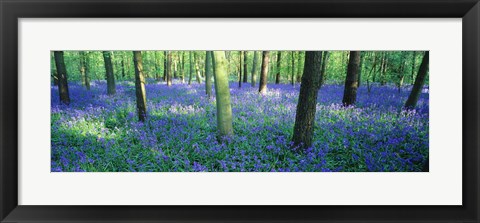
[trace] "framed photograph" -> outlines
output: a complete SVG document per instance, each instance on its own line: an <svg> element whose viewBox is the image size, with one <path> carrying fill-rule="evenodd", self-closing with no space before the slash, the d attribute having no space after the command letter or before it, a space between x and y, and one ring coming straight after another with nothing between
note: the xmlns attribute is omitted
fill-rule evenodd
<svg viewBox="0 0 480 223"><path fill-rule="evenodd" d="M0 222L333 222L479 222L479 156L478 147L479 45L480 6L476 0L355 1L331 0L296 1L286 0L259 1L192 1L134 0L116 1L63 0L9 1L0 2L1 20Z"/></svg>

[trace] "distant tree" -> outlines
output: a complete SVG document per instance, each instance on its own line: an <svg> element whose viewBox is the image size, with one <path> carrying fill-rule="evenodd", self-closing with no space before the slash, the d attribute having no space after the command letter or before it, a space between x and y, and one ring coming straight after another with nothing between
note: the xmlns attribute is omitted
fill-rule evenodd
<svg viewBox="0 0 480 223"><path fill-rule="evenodd" d="M305 63L304 70L301 81L300 92L296 112L296 116L292 140L295 147L299 147L303 149L311 147L313 138L315 117L317 101L318 90L320 86L321 78L320 71L321 73L322 51L307 51L305 57Z"/></svg>
<svg viewBox="0 0 480 223"><path fill-rule="evenodd" d="M135 74L135 89L136 95L137 109L139 121L144 122L146 118L147 114L146 109L146 100L145 79L143 71L142 56L142 55L140 51L133 51L134 66Z"/></svg>
<svg viewBox="0 0 480 223"><path fill-rule="evenodd" d="M329 56L329 52L327 51L323 51L321 67L321 79L319 89L325 83L327 75L326 70Z"/></svg>
<svg viewBox="0 0 480 223"><path fill-rule="evenodd" d="M106 73L107 87L107 94L110 95L114 95L116 92L115 79L112 62L112 58L111 60L112 55L110 51L103 51L103 55L104 59Z"/></svg>
<svg viewBox="0 0 480 223"><path fill-rule="evenodd" d="M251 77L251 86L254 87L255 87L256 83L257 63L258 65L258 51L254 51L254 55L253 59Z"/></svg>
<svg viewBox="0 0 480 223"><path fill-rule="evenodd" d="M185 53L186 52L182 51L181 56L181 63L180 70L181 78L181 82L184 83L185 81Z"/></svg>
<svg viewBox="0 0 480 223"><path fill-rule="evenodd" d="M168 66L168 52L166 51L164 51L164 70L163 81L167 82Z"/></svg>
<svg viewBox="0 0 480 223"><path fill-rule="evenodd" d="M291 85L293 86L295 83L295 55L294 57L295 53L293 50L291 53Z"/></svg>
<svg viewBox="0 0 480 223"><path fill-rule="evenodd" d="M89 71L88 66L89 66L87 58L88 55L86 55L85 51L81 51L79 52L80 58L80 71L82 78L82 82L86 89L89 90L90 90Z"/></svg>
<svg viewBox="0 0 480 223"><path fill-rule="evenodd" d="M199 83L201 83L201 77L199 63L199 59L196 57L198 57L197 53L194 53L195 66L196 76L197 83L201 84Z"/></svg>
<svg viewBox="0 0 480 223"><path fill-rule="evenodd" d="M359 51L350 51L349 61L347 69L347 73L345 83L344 93L343 100L343 105L347 106L355 104L358 86L358 75L360 68L360 62L361 52Z"/></svg>
<svg viewBox="0 0 480 223"><path fill-rule="evenodd" d="M193 73L193 66L192 51L190 51L189 54L189 76L188 85L191 85Z"/></svg>
<svg viewBox="0 0 480 223"><path fill-rule="evenodd" d="M54 55L56 66L57 73L58 85L60 101L64 104L69 105L70 103L69 92L68 85L67 72L64 60L64 52L62 51L54 51Z"/></svg>
<svg viewBox="0 0 480 223"><path fill-rule="evenodd" d="M228 84L227 62L224 51L214 51L213 54L215 85L217 116L218 140L221 141L225 136L229 136L233 135L232 113L230 95L229 82Z"/></svg>
<svg viewBox="0 0 480 223"><path fill-rule="evenodd" d="M212 88L211 84L212 70L212 51L208 51L206 52L205 71L205 79L206 93L208 97L211 97L211 92Z"/></svg>
<svg viewBox="0 0 480 223"><path fill-rule="evenodd" d="M239 66L238 79L238 87L241 88L242 86L242 61L243 61L242 59L243 51L239 51L239 64L238 68Z"/></svg>
<svg viewBox="0 0 480 223"><path fill-rule="evenodd" d="M122 54L121 61L122 75L122 79L124 80L126 76L125 67L124 57Z"/></svg>
<svg viewBox="0 0 480 223"><path fill-rule="evenodd" d="M267 92L267 79L269 63L269 56L270 52L268 51L263 51L262 60L261 73L260 77L259 92L260 93L262 94Z"/></svg>
<svg viewBox="0 0 480 223"><path fill-rule="evenodd" d="M422 89L425 82L428 71L429 63L429 51L426 51L424 55L417 74L414 85L408 98L405 104L404 108L408 110L411 110L415 108Z"/></svg>
<svg viewBox="0 0 480 223"><path fill-rule="evenodd" d="M172 84L172 80L171 67L172 59L171 52L169 51L165 51L166 53L166 65L165 69L166 77L167 86L171 86Z"/></svg>
<svg viewBox="0 0 480 223"><path fill-rule="evenodd" d="M155 79L158 81L160 81L161 73L160 64L159 66L160 62L160 57L158 51L156 51L154 52L155 60Z"/></svg>
<svg viewBox="0 0 480 223"><path fill-rule="evenodd" d="M277 69L275 81L276 84L280 84L281 68L281 51L277 51Z"/></svg>
<svg viewBox="0 0 480 223"><path fill-rule="evenodd" d="M244 75L243 78L243 82L246 83L248 82L247 66L248 62L247 61L248 55L248 51L242 51L243 53L243 69L244 67L243 71Z"/></svg>
<svg viewBox="0 0 480 223"><path fill-rule="evenodd" d="M296 81L298 84L301 80L302 72L301 66L302 56L302 51L298 51L297 58L297 66Z"/></svg>
<svg viewBox="0 0 480 223"><path fill-rule="evenodd" d="M411 83L413 86L415 78L414 77L416 62L416 53L418 52L414 51L412 53L412 61L411 76Z"/></svg>

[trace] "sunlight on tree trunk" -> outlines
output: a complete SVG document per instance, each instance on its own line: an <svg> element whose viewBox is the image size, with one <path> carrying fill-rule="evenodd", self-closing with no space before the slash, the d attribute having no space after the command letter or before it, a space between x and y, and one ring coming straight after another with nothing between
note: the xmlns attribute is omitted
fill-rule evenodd
<svg viewBox="0 0 480 223"><path fill-rule="evenodd" d="M268 51L263 51L262 60L262 62L259 88L259 93L263 94L267 92L267 79L269 64L269 56L270 52Z"/></svg>
<svg viewBox="0 0 480 223"><path fill-rule="evenodd" d="M320 77L322 57L322 51L307 51L305 57L304 73L301 80L300 91L296 112L296 115L292 140L294 146L303 149L310 147L311 148L314 130L314 123L316 110L318 90L320 85Z"/></svg>
<svg viewBox="0 0 480 223"><path fill-rule="evenodd" d="M226 70L227 63L224 51L213 51L214 61L215 90L216 96L217 118L218 138L220 142L225 136L229 136L233 135L232 112L229 86L228 79L227 68Z"/></svg>
<svg viewBox="0 0 480 223"><path fill-rule="evenodd" d="M277 69L275 81L276 84L280 84L281 70L280 72L281 68L281 53L283 52L279 51L277 53Z"/></svg>
<svg viewBox="0 0 480 223"><path fill-rule="evenodd" d="M360 68L360 62L361 52L359 51L350 51L349 61L347 69L347 73L345 83L344 93L342 102L344 106L354 105L356 102L356 98L358 86L358 75Z"/></svg>
<svg viewBox="0 0 480 223"><path fill-rule="evenodd" d="M205 70L205 74L206 78L205 83L206 89L206 93L208 97L211 97L212 85L211 87L212 67L212 51L207 51L206 53Z"/></svg>
<svg viewBox="0 0 480 223"><path fill-rule="evenodd" d="M254 51L254 55L253 60L252 67L251 86L254 87L255 87L256 83L257 65L258 65L258 53L259 55L258 51Z"/></svg>
<svg viewBox="0 0 480 223"><path fill-rule="evenodd" d="M137 109L139 121L144 122L147 116L146 107L146 100L145 79L143 71L142 56L142 55L140 51L133 51L133 55L135 72L135 91L136 95Z"/></svg>

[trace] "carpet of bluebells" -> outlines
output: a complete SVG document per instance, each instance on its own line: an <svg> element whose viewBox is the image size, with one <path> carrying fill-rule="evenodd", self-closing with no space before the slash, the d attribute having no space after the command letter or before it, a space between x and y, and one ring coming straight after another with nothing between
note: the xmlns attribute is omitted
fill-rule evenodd
<svg viewBox="0 0 480 223"><path fill-rule="evenodd" d="M221 143L216 142L216 116L215 97L205 97L205 84L186 84L176 83L169 87L162 83L149 82L146 87L147 93L148 120L144 123L137 122L134 82L117 82L117 94L113 96L106 95L106 82L95 81L90 92L77 83L69 83L71 104L66 106L59 103L57 87L51 86L51 170L55 172L131 172L135 171L148 172L230 171L265 172L315 172L338 171L344 172L393 171L421 171L422 164L428 155L429 139L429 122L428 87L424 88L415 110L406 112L401 109L410 91L410 87L402 88L400 92L394 86L374 86L369 94L365 86L359 88L356 106L344 108L341 104L344 85L326 85L321 88L318 99L313 146L305 151L299 151L291 146L291 140L300 85L268 84L268 94L261 95L247 83L240 90L235 83L231 84L234 136Z"/></svg>

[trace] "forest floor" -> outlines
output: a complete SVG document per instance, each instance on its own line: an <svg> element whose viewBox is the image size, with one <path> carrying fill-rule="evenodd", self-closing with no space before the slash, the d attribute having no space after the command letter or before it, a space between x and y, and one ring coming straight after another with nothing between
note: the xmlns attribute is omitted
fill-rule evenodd
<svg viewBox="0 0 480 223"><path fill-rule="evenodd" d="M425 88L419 99L416 110L405 112L402 108L410 91L410 87L404 87L400 93L394 86L375 86L369 95L365 85L359 88L356 106L346 108L341 105L344 85L325 85L319 90L313 147L303 152L292 149L290 140L292 135L299 89L299 85L268 84L268 94L258 95L257 90L248 84L239 89L237 83L231 83L234 136L220 145L216 140L216 115L215 97L209 98L205 96L205 84L195 84L189 85L176 83L169 87L162 83L146 84L148 117L145 123L137 122L134 82L117 82L117 93L113 96L106 96L106 82L95 81L90 91L75 83L69 83L71 106L60 105L57 87L51 86L51 170L55 172L87 171L92 172L170 172L211 171L215 172L238 171L255 172L284 171L320 172L331 171L355 172L362 171L421 171L422 163L428 154L429 142L429 107L428 88Z"/></svg>

